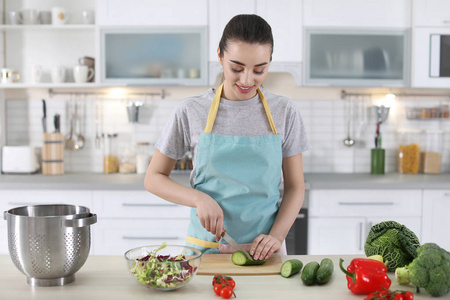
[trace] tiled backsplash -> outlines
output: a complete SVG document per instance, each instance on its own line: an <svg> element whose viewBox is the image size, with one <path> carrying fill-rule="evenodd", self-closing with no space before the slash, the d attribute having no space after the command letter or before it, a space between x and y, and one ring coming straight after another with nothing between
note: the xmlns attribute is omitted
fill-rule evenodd
<svg viewBox="0 0 450 300"><path fill-rule="evenodd" d="M374 147L376 120L370 109L372 103L370 99L353 99L349 100L332 99L328 100L294 100L298 106L303 117L312 149L304 154L304 172L370 173L370 149ZM123 152L125 148L142 141L155 143L167 119L179 101L174 99L154 100L147 100L141 109L139 123L129 123L126 110L127 101L92 98L88 96L77 99L59 99L55 97L47 101L48 131L53 131L53 115L58 112L61 116L61 132L66 135L69 131L69 104L78 103L81 117L81 132L86 138L85 148L77 151L65 150L65 172L94 172L101 173L103 169L103 150L95 147L96 125L96 116L99 118L100 132L111 133L118 133L119 151ZM443 130L442 163L442 172L450 172L450 119L428 120L406 120L405 107L431 107L449 104L449 101L413 100L398 98L391 110L387 121L380 126L383 139L383 146L386 150L386 172L397 172L397 160L398 138L396 133L398 128L409 128ZM30 145L38 147L42 146L42 103L39 99L23 100L6 100L6 145ZM351 147L344 146L343 140L347 137L347 117L349 113L349 103L351 103L352 114L350 136L357 142Z"/></svg>

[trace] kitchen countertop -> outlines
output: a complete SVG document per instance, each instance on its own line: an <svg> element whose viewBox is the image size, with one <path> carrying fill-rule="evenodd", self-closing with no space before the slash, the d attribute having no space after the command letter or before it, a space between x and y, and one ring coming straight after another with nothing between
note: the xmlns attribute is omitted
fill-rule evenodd
<svg viewBox="0 0 450 300"><path fill-rule="evenodd" d="M354 173L350 174L338 173L305 173L306 189L448 189L450 185L450 174L408 174L390 173L382 175L373 175L365 173ZM0 189L49 189L72 190L144 190L143 184L145 175L141 174L107 174L85 173L71 173L63 175L49 176L40 174L26 175L12 175L0 174ZM189 185L189 172L173 172L171 176L173 179L185 185Z"/></svg>
<svg viewBox="0 0 450 300"><path fill-rule="evenodd" d="M186 300L195 299L223 299L215 295L211 284L213 276L198 275L185 287L169 292L157 292L146 288L137 283L127 271L125 261L122 256L90 256L85 264L75 275L75 281L67 285L58 287L31 287L26 282L26 277L16 269L8 255L0 255L0 299L61 299L68 300L84 298L89 299L125 299L129 300L138 299L182 299ZM344 259L344 266L348 265L355 256L343 255L339 256L327 256L333 260L335 266L333 276L330 282L322 286L305 286L301 281L299 273L287 279L277 275L253 276L233 276L236 282L235 292L238 299L295 299L299 298L311 300L318 299L362 300L366 296L353 294L348 290L345 275L338 268L339 257ZM320 262L324 256L283 256L282 260L293 258L298 258L305 264L311 261ZM415 289L412 285L400 286L395 281L393 272L388 274L392 281L391 290L408 290L415 293ZM416 300L433 298L423 290L420 294L415 295Z"/></svg>

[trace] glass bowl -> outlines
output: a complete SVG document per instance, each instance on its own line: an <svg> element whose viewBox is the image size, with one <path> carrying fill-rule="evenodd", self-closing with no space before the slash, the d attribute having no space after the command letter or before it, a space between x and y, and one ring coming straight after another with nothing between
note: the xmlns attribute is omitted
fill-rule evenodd
<svg viewBox="0 0 450 300"><path fill-rule="evenodd" d="M200 264L202 253L198 250L192 247L177 245L151 245L134 248L129 250L124 254L126 261L128 270L135 279L141 284L149 288L162 291L168 291L180 288L188 283L196 274Z"/></svg>

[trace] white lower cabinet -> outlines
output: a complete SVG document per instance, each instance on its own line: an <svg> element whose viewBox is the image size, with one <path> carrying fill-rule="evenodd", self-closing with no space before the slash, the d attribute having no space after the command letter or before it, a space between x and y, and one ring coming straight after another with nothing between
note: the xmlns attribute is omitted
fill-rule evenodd
<svg viewBox="0 0 450 300"><path fill-rule="evenodd" d="M450 190L425 190L423 194L423 236L422 243L433 242L450 252L450 240L449 236L450 228L450 220L449 216L450 210Z"/></svg>
<svg viewBox="0 0 450 300"><path fill-rule="evenodd" d="M190 208L170 203L146 191L93 191L94 206L98 214L98 219L97 223L93 228L93 233L92 242L94 250L93 254L100 255L122 255L131 248L148 245L158 245L162 243L184 245L188 228Z"/></svg>
<svg viewBox="0 0 450 300"><path fill-rule="evenodd" d="M315 255L348 254L364 254L364 246L370 227L380 222L392 220L404 225L416 233L419 239L421 238L422 212L422 190L391 190L387 191L375 190L313 190L310 192L309 205L308 244L308 254Z"/></svg>
<svg viewBox="0 0 450 300"><path fill-rule="evenodd" d="M0 193L0 213L16 207L45 204L70 204L74 205L85 206L89 208L91 212L96 213L92 208L92 191L66 190L2 190ZM8 254L7 220L0 220L0 254Z"/></svg>

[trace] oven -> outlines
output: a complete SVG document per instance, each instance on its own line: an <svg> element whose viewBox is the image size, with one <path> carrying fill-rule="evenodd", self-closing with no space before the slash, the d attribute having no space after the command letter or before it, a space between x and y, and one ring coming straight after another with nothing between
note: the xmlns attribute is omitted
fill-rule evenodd
<svg viewBox="0 0 450 300"><path fill-rule="evenodd" d="M412 43L412 69L411 86L414 88L448 88L450 85L450 28L446 27L420 27L414 29Z"/></svg>
<svg viewBox="0 0 450 300"><path fill-rule="evenodd" d="M305 197L303 205L294 223L291 228L286 238L287 255L306 255L308 247L308 189L305 192Z"/></svg>
<svg viewBox="0 0 450 300"><path fill-rule="evenodd" d="M450 34L430 34L430 60L429 77L450 77Z"/></svg>

